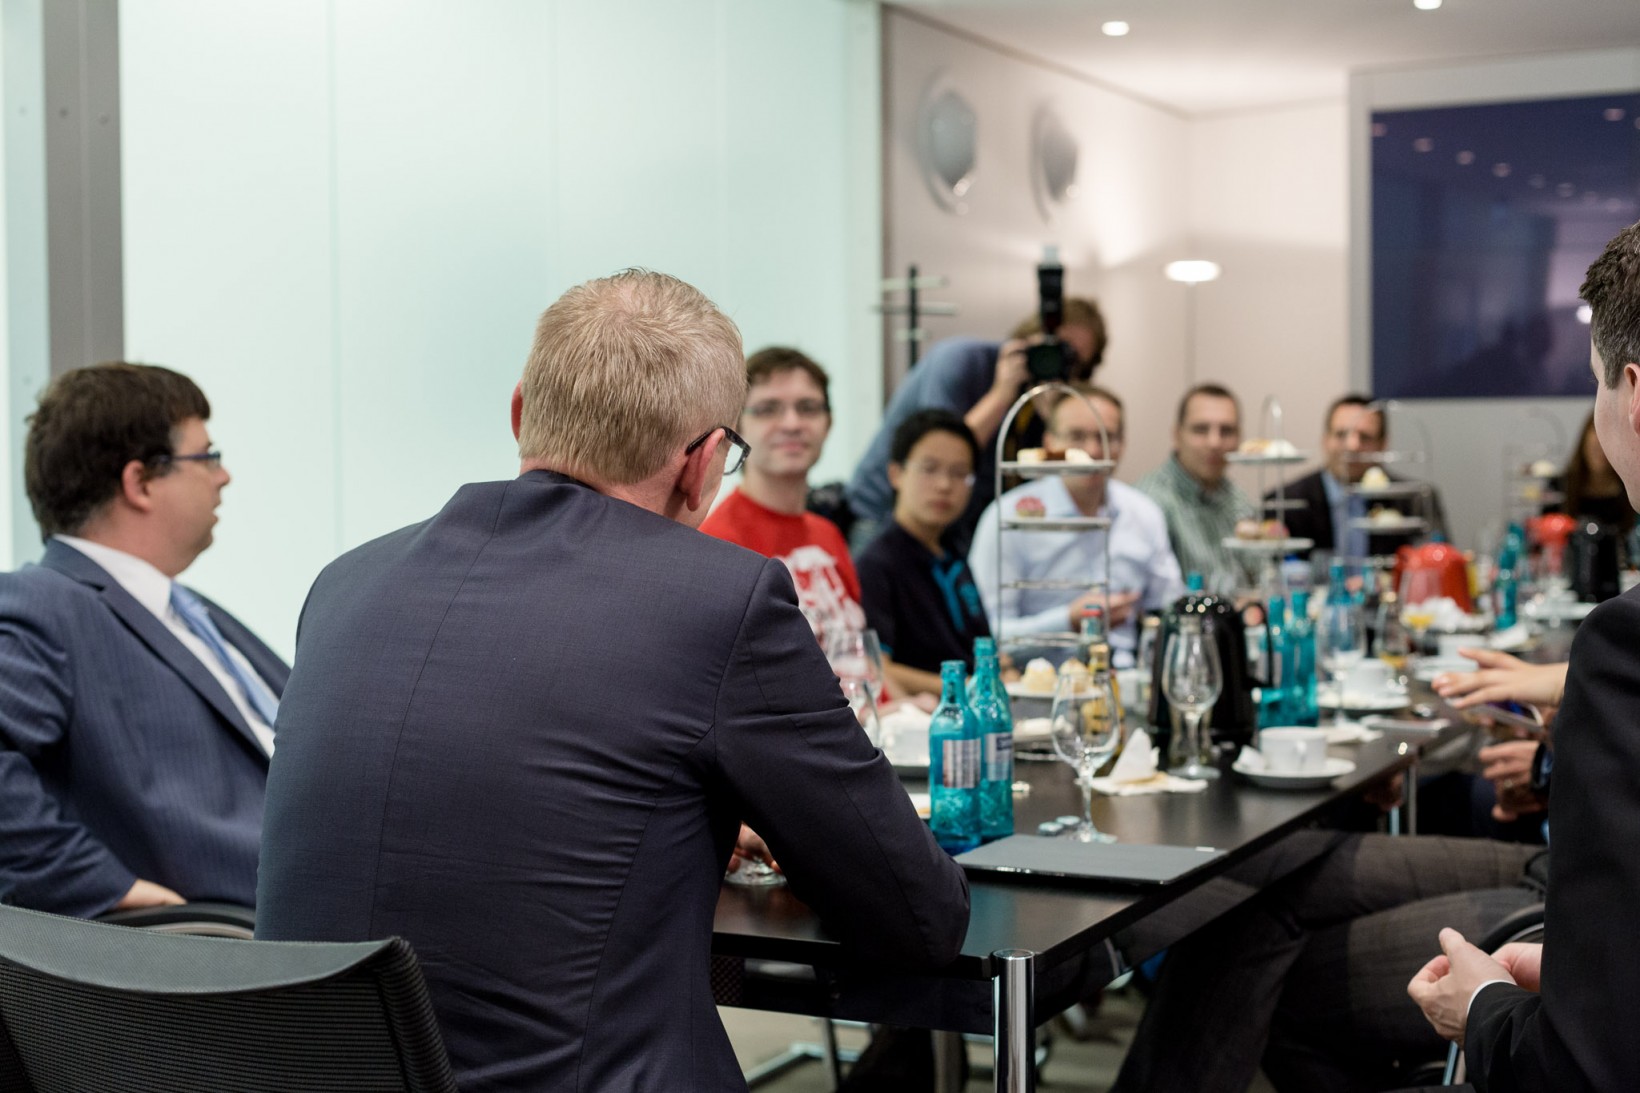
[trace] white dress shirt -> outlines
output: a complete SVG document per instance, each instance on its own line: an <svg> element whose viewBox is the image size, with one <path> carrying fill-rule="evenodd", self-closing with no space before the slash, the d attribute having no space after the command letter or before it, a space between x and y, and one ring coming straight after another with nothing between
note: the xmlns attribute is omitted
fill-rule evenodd
<svg viewBox="0 0 1640 1093"><path fill-rule="evenodd" d="M155 616L210 672L239 711L268 755L274 751L274 730L256 712L248 701L240 684L209 648L187 625L171 606L172 580L146 561L123 551L76 537L57 535L56 539L80 552L106 571L136 601ZM225 642L228 652L240 669L257 678L263 678L237 648Z"/></svg>
<svg viewBox="0 0 1640 1093"><path fill-rule="evenodd" d="M1111 479L1106 486L1106 501L1098 515L1112 520L1109 536L1110 592L1139 592L1140 598L1133 616L1108 632L1114 667L1131 666L1137 639L1137 619L1142 613L1169 605L1184 592L1179 566L1169 542L1166 518L1157 504L1133 487ZM998 511L1012 514L1020 500L1029 497L1042 501L1047 519L1083 516L1060 476L1034 480L1005 493L982 513L969 554L969 564L995 634L1008 637L1072 630L1067 606L1086 590L998 589ZM1003 534L1000 580L1089 579L1105 574L1104 536L1098 532L1009 531Z"/></svg>

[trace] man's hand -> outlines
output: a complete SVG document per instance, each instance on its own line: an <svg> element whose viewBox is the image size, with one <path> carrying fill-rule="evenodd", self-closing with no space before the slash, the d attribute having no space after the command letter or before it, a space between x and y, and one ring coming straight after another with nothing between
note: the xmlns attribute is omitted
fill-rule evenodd
<svg viewBox="0 0 1640 1093"><path fill-rule="evenodd" d="M1496 981L1514 982L1508 967L1489 956L1468 942L1454 928L1443 928L1438 936L1444 953L1430 960L1409 982L1407 992L1439 1035L1462 1046L1470 1001L1475 991L1485 983ZM1513 962L1525 964L1525 956L1511 955Z"/></svg>
<svg viewBox="0 0 1640 1093"><path fill-rule="evenodd" d="M777 872L781 872L765 842L748 826L743 823L728 867L730 873L738 870L743 860L750 861L761 861Z"/></svg>
<svg viewBox="0 0 1640 1093"><path fill-rule="evenodd" d="M1108 631L1120 626L1132 617L1140 599L1140 592L1117 592L1107 595L1100 592L1089 592L1072 601L1068 608L1071 631L1080 631L1082 620L1088 608L1096 606L1103 608Z"/></svg>
<svg viewBox="0 0 1640 1093"><path fill-rule="evenodd" d="M1028 371L1026 350L1029 343L1023 339L1012 339L1000 345L994 371L992 392L999 396L1005 396L1009 403L1016 399L1028 377Z"/></svg>
<svg viewBox="0 0 1640 1093"><path fill-rule="evenodd" d="M1482 766L1482 776L1494 784L1496 801L1491 815L1501 822L1510 822L1522 814L1543 811L1547 804L1531 789L1531 772L1533 759L1538 746L1535 741L1522 740L1504 742L1483 748L1477 753Z"/></svg>
<svg viewBox="0 0 1640 1093"><path fill-rule="evenodd" d="M1541 974L1542 944L1534 942L1510 942L1493 954L1493 958L1505 968L1518 986L1535 992L1541 990Z"/></svg>
<svg viewBox="0 0 1640 1093"><path fill-rule="evenodd" d="M177 893L156 883L138 879L122 899L113 908L119 910L184 904L186 900Z"/></svg>
<svg viewBox="0 0 1640 1093"><path fill-rule="evenodd" d="M1510 701L1532 704L1548 711L1560 705L1563 695L1568 665L1564 662L1544 665L1529 664L1506 653L1482 649L1461 648L1458 653L1480 665L1474 673L1447 673L1436 677L1431 684L1436 693L1449 700L1454 708L1463 709L1480 704Z"/></svg>

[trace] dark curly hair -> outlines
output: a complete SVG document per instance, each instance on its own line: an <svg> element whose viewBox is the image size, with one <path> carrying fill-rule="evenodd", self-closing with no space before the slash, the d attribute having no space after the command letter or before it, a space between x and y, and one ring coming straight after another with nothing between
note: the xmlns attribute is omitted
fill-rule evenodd
<svg viewBox="0 0 1640 1093"><path fill-rule="evenodd" d="M78 532L97 511L118 493L125 466L135 459L156 475L170 470L163 457L173 454L173 430L190 418L209 419L210 406L202 391L187 377L163 367L111 361L57 375L41 396L36 411L29 417L24 460L24 486L43 538Z"/></svg>

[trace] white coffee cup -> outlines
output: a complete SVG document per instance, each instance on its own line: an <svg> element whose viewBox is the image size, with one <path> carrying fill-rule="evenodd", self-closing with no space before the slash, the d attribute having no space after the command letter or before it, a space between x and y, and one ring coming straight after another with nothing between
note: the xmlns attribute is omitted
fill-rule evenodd
<svg viewBox="0 0 1640 1093"><path fill-rule="evenodd" d="M1455 658L1459 656L1458 649L1466 647L1473 647L1482 643L1475 635L1463 634L1441 634L1437 639L1438 655L1443 658Z"/></svg>
<svg viewBox="0 0 1640 1093"><path fill-rule="evenodd" d="M1347 695L1372 696L1380 695L1388 690L1391 677L1391 666L1386 662L1375 657L1364 659L1351 666L1345 675L1344 690Z"/></svg>
<svg viewBox="0 0 1640 1093"><path fill-rule="evenodd" d="M1268 770L1278 773L1319 773L1325 771L1327 730L1319 728L1295 726L1291 727L1273 727L1262 730L1259 735L1259 750L1265 761Z"/></svg>

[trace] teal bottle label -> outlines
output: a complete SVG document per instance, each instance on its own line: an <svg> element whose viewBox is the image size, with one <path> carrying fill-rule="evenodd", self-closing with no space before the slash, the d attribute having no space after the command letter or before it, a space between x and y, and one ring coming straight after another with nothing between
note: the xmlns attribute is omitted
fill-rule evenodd
<svg viewBox="0 0 1640 1093"><path fill-rule="evenodd" d="M1012 737L1011 733L994 732L986 734L984 738L983 777L986 782L1007 782L1011 784L1013 774Z"/></svg>
<svg viewBox="0 0 1640 1093"><path fill-rule="evenodd" d="M979 785L979 740L972 738L948 738L940 741L941 751L940 785L948 789L973 789Z"/></svg>

